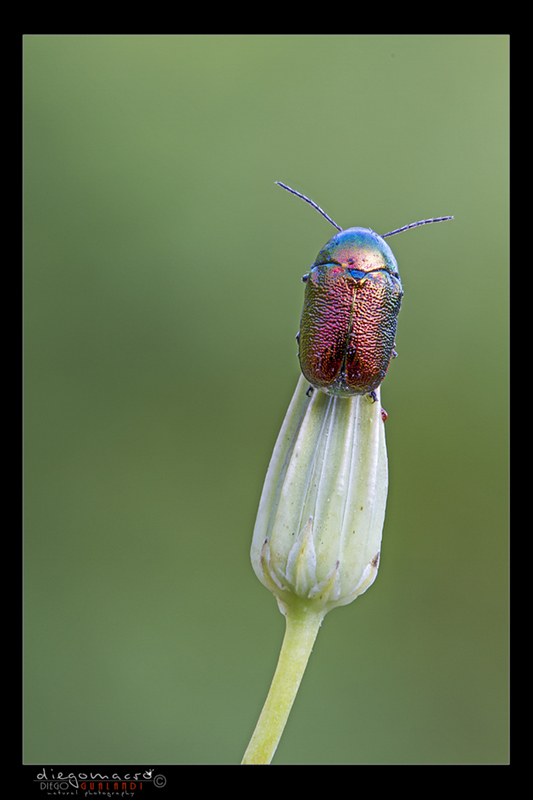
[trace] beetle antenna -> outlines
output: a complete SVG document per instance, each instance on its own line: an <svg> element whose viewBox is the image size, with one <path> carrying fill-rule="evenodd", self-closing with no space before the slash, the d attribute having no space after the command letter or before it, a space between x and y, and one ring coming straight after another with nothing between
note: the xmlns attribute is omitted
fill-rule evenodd
<svg viewBox="0 0 533 800"><path fill-rule="evenodd" d="M342 228L335 223L315 202L281 182L277 181L275 183L285 189L289 192L299 197L305 201L309 204L314 208L334 226L338 231L342 231ZM416 224L422 224L421 222Z"/></svg>
<svg viewBox="0 0 533 800"><path fill-rule="evenodd" d="M409 224L393 231L385 234L380 237L385 238L422 225L450 220L454 220L454 216L442 216L444 217L433 218L420 221Z"/></svg>

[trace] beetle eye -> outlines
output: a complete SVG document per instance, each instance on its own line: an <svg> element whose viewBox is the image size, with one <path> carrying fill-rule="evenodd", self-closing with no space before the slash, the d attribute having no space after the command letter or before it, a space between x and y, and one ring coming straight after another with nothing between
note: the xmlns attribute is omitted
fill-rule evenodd
<svg viewBox="0 0 533 800"><path fill-rule="evenodd" d="M306 283L309 277L309 274L304 274L302 277L302 282Z"/></svg>

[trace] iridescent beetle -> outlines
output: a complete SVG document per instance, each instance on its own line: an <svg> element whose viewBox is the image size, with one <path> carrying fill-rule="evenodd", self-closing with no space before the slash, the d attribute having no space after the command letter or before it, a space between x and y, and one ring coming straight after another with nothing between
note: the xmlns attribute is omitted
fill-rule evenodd
<svg viewBox="0 0 533 800"><path fill-rule="evenodd" d="M332 395L345 396L368 394L375 401L375 390L383 381L392 358L397 355L394 350L397 321L403 294L396 260L385 238L418 226L453 219L449 216L428 219L410 224L380 236L368 228L354 227L343 230L313 201L281 182L275 183L304 200L322 214L339 232L329 240L319 253L309 272L301 279L306 283L305 298L297 340L299 344L299 357L302 373L312 386Z"/></svg>

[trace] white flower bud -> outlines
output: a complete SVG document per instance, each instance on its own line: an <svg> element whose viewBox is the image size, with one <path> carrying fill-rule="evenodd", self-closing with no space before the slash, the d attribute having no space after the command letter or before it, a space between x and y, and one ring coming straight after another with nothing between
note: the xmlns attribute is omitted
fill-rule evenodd
<svg viewBox="0 0 533 800"><path fill-rule="evenodd" d="M300 377L271 458L260 502L251 549L252 565L259 580L274 593L282 611L293 603L304 603L325 614L333 607L350 603L371 585L377 574L388 483L387 458L379 391L376 389L377 403L367 396L334 397L315 390L307 397L308 383Z"/></svg>

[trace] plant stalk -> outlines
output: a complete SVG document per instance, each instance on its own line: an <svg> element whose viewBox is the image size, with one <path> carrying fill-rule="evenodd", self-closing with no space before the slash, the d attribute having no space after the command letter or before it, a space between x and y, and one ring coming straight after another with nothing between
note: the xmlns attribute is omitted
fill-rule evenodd
<svg viewBox="0 0 533 800"><path fill-rule="evenodd" d="M300 602L292 604L284 610L286 621L286 629L277 666L268 695L250 742L242 760L241 764L270 764L281 737L301 681L321 623L325 613Z"/></svg>

